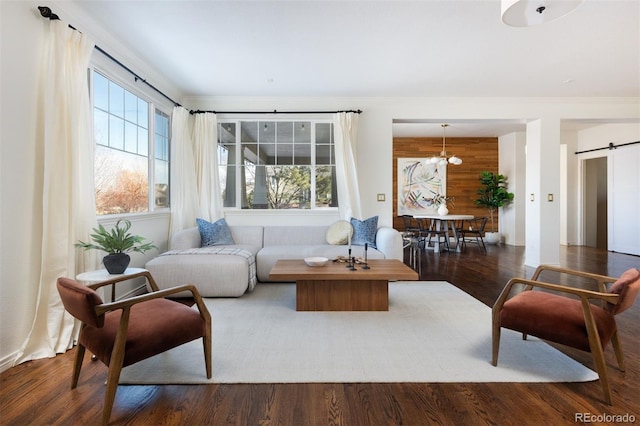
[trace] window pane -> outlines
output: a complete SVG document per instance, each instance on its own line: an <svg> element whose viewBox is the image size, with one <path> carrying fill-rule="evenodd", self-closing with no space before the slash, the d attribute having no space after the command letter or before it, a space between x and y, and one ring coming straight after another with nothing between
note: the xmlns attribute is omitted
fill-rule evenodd
<svg viewBox="0 0 640 426"><path fill-rule="evenodd" d="M277 142L288 143L293 143L293 122L277 122Z"/></svg>
<svg viewBox="0 0 640 426"><path fill-rule="evenodd" d="M257 158L257 165L276 165L276 147L275 143L260 143L257 147L258 151Z"/></svg>
<svg viewBox="0 0 640 426"><path fill-rule="evenodd" d="M148 141L149 139L148 132L145 128L137 127L138 133L138 153L139 155L148 156Z"/></svg>
<svg viewBox="0 0 640 426"><path fill-rule="evenodd" d="M324 166L320 167L316 167L316 207L337 207L337 189L335 183L335 167L331 166Z"/></svg>
<svg viewBox="0 0 640 426"><path fill-rule="evenodd" d="M218 171L224 207L236 207L236 178L235 174L236 150L236 123L219 123L218 128L218 148L217 153L218 157L219 171Z"/></svg>
<svg viewBox="0 0 640 426"><path fill-rule="evenodd" d="M124 91L124 107L125 105L124 117L126 120L138 125L138 98L129 91Z"/></svg>
<svg viewBox="0 0 640 426"><path fill-rule="evenodd" d="M112 82L109 82L109 111L110 113L119 117L124 118L124 89L118 85Z"/></svg>
<svg viewBox="0 0 640 426"><path fill-rule="evenodd" d="M333 125L330 123L316 123L316 143L328 144L333 142Z"/></svg>
<svg viewBox="0 0 640 426"><path fill-rule="evenodd" d="M275 209L310 208L310 167L295 167L269 166L265 167L268 208ZM265 181L256 180L256 193L259 193L259 185Z"/></svg>
<svg viewBox="0 0 640 426"><path fill-rule="evenodd" d="M96 178L96 214L116 214L148 211L148 166L146 158L136 155L100 146L96 146L95 174Z"/></svg>
<svg viewBox="0 0 640 426"><path fill-rule="evenodd" d="M155 160L155 171L154 175L155 183L155 208L165 208L169 207L169 161Z"/></svg>
<svg viewBox="0 0 640 426"><path fill-rule="evenodd" d="M244 120L241 124L241 143L250 142L256 143L258 140L257 138L258 134L258 130L259 122L244 122Z"/></svg>
<svg viewBox="0 0 640 426"><path fill-rule="evenodd" d="M289 143L279 142L277 145L277 157L276 164L281 165L290 165L294 164L293 161L293 143Z"/></svg>
<svg viewBox="0 0 640 426"><path fill-rule="evenodd" d="M109 107L109 82L105 77L98 73L94 73L94 77L93 81L94 87L93 92L94 106L103 110L107 111Z"/></svg>
<svg viewBox="0 0 640 426"><path fill-rule="evenodd" d="M333 164L333 160L331 146L327 145L316 145L316 165L326 165Z"/></svg>
<svg viewBox="0 0 640 426"><path fill-rule="evenodd" d="M249 162L245 161L242 166L241 171L243 190L242 192L243 196L241 202L241 208L246 209L254 208L253 205L254 191L256 175L256 166ZM261 196L263 192L264 192L261 188ZM264 187L263 183L260 187ZM263 170L265 168L260 168Z"/></svg>
<svg viewBox="0 0 640 426"><path fill-rule="evenodd" d="M138 153L137 134L138 127L134 124L127 121L124 122L125 130L125 138L124 147L125 151L136 154Z"/></svg>
<svg viewBox="0 0 640 426"><path fill-rule="evenodd" d="M276 139L276 122L260 122L259 125L258 141L261 143L275 143Z"/></svg>
<svg viewBox="0 0 640 426"><path fill-rule="evenodd" d="M170 123L168 115L156 109L154 116L155 130L154 143L155 168L153 177L155 189L155 204L156 208L166 208L170 206L170 176L169 133L169 127ZM144 156L148 155L147 145L141 143L139 138L139 148L144 147ZM148 141L148 131L140 128L139 135L144 134ZM143 154L142 148L140 154Z"/></svg>
<svg viewBox="0 0 640 426"><path fill-rule="evenodd" d="M302 143L311 144L311 122L296 122L295 125L294 142L297 144Z"/></svg>
<svg viewBox="0 0 640 426"><path fill-rule="evenodd" d="M124 150L124 120L121 119L114 116L109 116L109 147L120 150Z"/></svg>
<svg viewBox="0 0 640 426"><path fill-rule="evenodd" d="M299 165L311 165L311 144L300 144L296 143L294 146L294 164Z"/></svg>
<svg viewBox="0 0 640 426"><path fill-rule="evenodd" d="M109 142L109 117L107 113L98 109L94 109L94 139L96 144L108 146Z"/></svg>
<svg viewBox="0 0 640 426"><path fill-rule="evenodd" d="M138 98L137 103L138 115L137 113L138 122L137 120L138 125L147 129L149 128L148 122L149 110L149 106L147 102L143 100ZM162 128L166 127L167 123L162 123Z"/></svg>
<svg viewBox="0 0 640 426"><path fill-rule="evenodd" d="M218 129L218 137L219 143L226 145L235 145L236 137L236 127L235 123L220 123Z"/></svg>

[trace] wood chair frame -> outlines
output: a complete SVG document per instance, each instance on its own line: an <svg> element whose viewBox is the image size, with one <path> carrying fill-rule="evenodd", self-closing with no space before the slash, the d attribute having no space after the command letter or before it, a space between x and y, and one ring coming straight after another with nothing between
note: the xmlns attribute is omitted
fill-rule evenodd
<svg viewBox="0 0 640 426"><path fill-rule="evenodd" d="M125 346L131 308L136 304L155 299L162 298L185 291L191 292L199 312L205 323L206 332L203 338L204 353L207 378L212 378L212 362L211 317L198 290L192 285L184 285L162 290L159 289L154 279L148 271L122 276L86 286L95 290L108 285L115 286L117 283L141 277L146 279L152 291L146 294L129 298L124 300L102 304L95 307L96 314L99 316L111 311L122 310L121 316L108 369L108 375L107 379L103 412L103 425L108 424L114 402L125 354ZM84 358L86 348L82 345L78 344L73 370L71 389L76 388Z"/></svg>
<svg viewBox="0 0 640 426"><path fill-rule="evenodd" d="M516 284L525 284L524 291L531 291L534 287L544 289L548 291L570 294L579 297L582 307L589 345L603 390L604 398L608 404L612 406L612 399L603 348L594 317L590 307L592 299L603 303L617 304L619 298L617 294L608 293L606 284L615 282L618 278L568 269L549 265L539 265L531 279L514 278L509 281L498 298L492 309L492 365L497 366L501 330L500 315L502 308ZM599 291L595 291L538 281L543 271L550 271L589 279L595 281ZM616 330L611 339L612 344L617 360L620 371L625 371L623 353L619 338ZM527 335L523 332L522 339L526 340Z"/></svg>

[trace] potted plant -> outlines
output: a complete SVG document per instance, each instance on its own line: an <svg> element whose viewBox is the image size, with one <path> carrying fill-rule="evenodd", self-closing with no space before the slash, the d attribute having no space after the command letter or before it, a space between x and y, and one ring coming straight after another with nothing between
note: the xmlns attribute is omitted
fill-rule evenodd
<svg viewBox="0 0 640 426"><path fill-rule="evenodd" d="M495 244L499 242L501 237L499 232L496 232L494 218L498 208L503 206L513 201L514 194L507 191L507 178L503 175L491 172L483 171L480 177L481 186L475 193L480 197L474 201L475 204L489 209L489 213L491 226L491 232L485 232L485 239L488 243Z"/></svg>
<svg viewBox="0 0 640 426"><path fill-rule="evenodd" d="M90 235L93 244L81 241L75 244L76 247L88 250L92 249L101 250L108 253L103 259L103 263L105 267L110 274L120 274L124 272L128 266L130 261L130 256L126 253L133 252L143 253L157 247L150 242L143 243L144 238L137 235L133 235L128 232L131 227L131 222L128 220L118 220L114 227L108 232L101 223L97 228L93 228L94 233Z"/></svg>

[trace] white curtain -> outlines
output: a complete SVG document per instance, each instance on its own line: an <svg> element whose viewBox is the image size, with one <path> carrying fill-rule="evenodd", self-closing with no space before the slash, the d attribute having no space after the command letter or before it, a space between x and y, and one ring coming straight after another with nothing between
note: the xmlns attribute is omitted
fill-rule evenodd
<svg viewBox="0 0 640 426"><path fill-rule="evenodd" d="M358 120L358 114L341 112L335 114L333 119L334 123L335 144L336 152L336 175L339 210L339 214L342 219L348 220L352 217L363 220L360 199L360 194L357 176L357 171L355 159L356 155L356 147Z"/></svg>
<svg viewBox="0 0 640 426"><path fill-rule="evenodd" d="M175 107L172 116L172 135L171 148L172 152L171 173L171 217L170 236L180 230L196 226L196 218L201 218L212 221L223 217L223 204L218 175L217 146L217 120L214 113L200 113L195 115L195 119L191 120L189 111L182 107Z"/></svg>
<svg viewBox="0 0 640 426"><path fill-rule="evenodd" d="M84 35L60 21L50 21L43 51L40 73L41 77L38 104L39 109L40 141L43 155L42 207L41 264L35 315L30 332L14 360L14 365L29 360L54 356L72 347L76 340L78 331L76 321L65 311L57 292L56 283L58 276L73 277L78 273L98 267L97 252L76 249L73 244L79 240L87 240L92 228L97 226L95 210L93 166L94 141L92 133L92 116L87 78L87 70L94 43Z"/></svg>
<svg viewBox="0 0 640 426"><path fill-rule="evenodd" d="M170 236L180 230L195 226L195 220L198 214L198 207L195 189L197 184L192 140L189 122L190 118L189 111L183 107L177 106L173 108L172 119L171 156L170 170L171 182L170 188L171 198L171 215Z"/></svg>
<svg viewBox="0 0 640 426"><path fill-rule="evenodd" d="M193 132L194 160L196 176L196 185L199 217L209 221L213 221L222 217L223 213L222 207L223 203L218 176L217 141L217 119L215 114L211 113L200 113L195 116Z"/></svg>

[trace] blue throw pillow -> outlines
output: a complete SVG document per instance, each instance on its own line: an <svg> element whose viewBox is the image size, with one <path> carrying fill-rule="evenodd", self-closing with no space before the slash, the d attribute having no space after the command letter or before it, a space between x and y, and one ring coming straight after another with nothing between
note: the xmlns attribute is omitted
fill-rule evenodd
<svg viewBox="0 0 640 426"><path fill-rule="evenodd" d="M224 218L220 219L213 223L207 221L199 218L196 220L201 236L201 247L220 245L231 245L235 244L231 234L231 232Z"/></svg>
<svg viewBox="0 0 640 426"><path fill-rule="evenodd" d="M352 240L352 245L364 245L366 242L370 248L376 248L375 241L377 229L378 216L374 216L363 221L353 218L350 220L354 230Z"/></svg>

